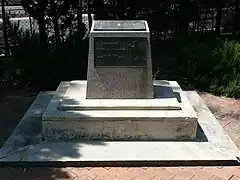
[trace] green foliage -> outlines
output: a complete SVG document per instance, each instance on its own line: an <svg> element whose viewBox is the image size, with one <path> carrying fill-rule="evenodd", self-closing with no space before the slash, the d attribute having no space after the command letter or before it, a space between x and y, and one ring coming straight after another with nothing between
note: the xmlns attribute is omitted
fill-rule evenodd
<svg viewBox="0 0 240 180"><path fill-rule="evenodd" d="M186 44L181 54L181 73L184 78L185 76L189 83L193 84L197 89L211 92L218 95L223 95L231 97L240 98L240 43L234 41L224 40L226 41L218 40L211 40L213 41L201 42L193 41Z"/></svg>
<svg viewBox="0 0 240 180"><path fill-rule="evenodd" d="M217 63L216 64L214 70L216 76L222 78L218 78L215 83L219 87L223 87L222 94L233 97L240 98L240 69L240 43L233 41L224 41L226 42L222 42L220 46L216 48L213 52L213 58L218 59L221 61ZM221 92L220 90L219 93Z"/></svg>
<svg viewBox="0 0 240 180"><path fill-rule="evenodd" d="M234 78L233 78L230 80L228 85L224 91L225 95L229 97L231 97L240 98L240 74L239 74Z"/></svg>

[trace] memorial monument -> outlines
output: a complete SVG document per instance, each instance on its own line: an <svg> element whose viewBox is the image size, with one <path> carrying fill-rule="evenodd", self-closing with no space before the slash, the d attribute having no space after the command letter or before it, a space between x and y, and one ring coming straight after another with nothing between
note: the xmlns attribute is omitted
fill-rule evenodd
<svg viewBox="0 0 240 180"><path fill-rule="evenodd" d="M87 94L86 98L93 99L150 99L154 98L153 90L152 67L150 41L150 32L147 23L143 21L96 21L90 33L88 66L87 83Z"/></svg>
<svg viewBox="0 0 240 180"><path fill-rule="evenodd" d="M197 115L186 98L185 102L181 103L177 95L183 92L177 83L178 82L158 81L153 82L151 53L150 32L146 21L94 21L90 32L89 43L89 49L87 81L73 81L64 89L62 84L58 87L63 91L62 97L58 97L58 104L53 105L56 101L50 102L49 106L43 116L42 125L43 129L43 133L46 139L87 139L120 140L192 140L196 138L197 128Z"/></svg>
<svg viewBox="0 0 240 180"><path fill-rule="evenodd" d="M216 165L221 166L226 165L239 165L240 153L236 146L195 91L183 91L176 81L158 80L153 80L149 29L146 21L94 21L90 33L89 43L90 45L89 52L87 81L62 81L56 91L49 91L40 92L28 110L0 150L0 162L2 166L11 164L18 165L27 164L36 165L85 166L148 166L155 165L159 166Z"/></svg>

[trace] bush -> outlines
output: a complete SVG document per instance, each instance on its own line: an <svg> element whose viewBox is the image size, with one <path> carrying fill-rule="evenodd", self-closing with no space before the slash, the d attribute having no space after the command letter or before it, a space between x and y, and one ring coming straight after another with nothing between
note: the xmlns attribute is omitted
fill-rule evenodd
<svg viewBox="0 0 240 180"><path fill-rule="evenodd" d="M197 89L210 92L219 95L224 95L230 97L240 98L240 43L234 41L224 40L226 41L218 40L213 40L211 41L199 42L195 41L186 43L180 55L181 65L181 75L186 78L189 83L193 85Z"/></svg>
<svg viewBox="0 0 240 180"><path fill-rule="evenodd" d="M239 43L235 41L225 41L220 44L220 46L213 51L213 58L220 60L215 66L214 71L217 77L215 82L217 87L224 87L216 93L220 93L227 96L238 98L240 98L240 43Z"/></svg>

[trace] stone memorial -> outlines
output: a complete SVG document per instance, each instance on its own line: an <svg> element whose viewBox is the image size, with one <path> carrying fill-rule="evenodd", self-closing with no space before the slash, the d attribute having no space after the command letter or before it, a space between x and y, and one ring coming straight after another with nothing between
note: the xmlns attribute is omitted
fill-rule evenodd
<svg viewBox="0 0 240 180"><path fill-rule="evenodd" d="M84 166L108 166L166 166L177 165L181 166L194 165L198 166L211 165L221 166L226 165L239 165L240 152L197 93L192 91L183 91L176 81L158 80L153 80L149 29L146 21L94 21L90 34L89 42L90 46L89 51L87 80L75 81L62 81L56 91L48 91L40 92L10 136L0 150L0 163L2 167L6 165L31 165Z"/></svg>
<svg viewBox="0 0 240 180"><path fill-rule="evenodd" d="M58 96L58 100L52 100L43 116L42 123L44 138L51 139L61 138L66 139L93 139L116 140L144 140L175 139L179 140L196 138L197 124L197 115L183 94L177 82L165 81L159 81L153 82L150 40L150 35L148 25L146 21L94 21L90 33L88 67L87 81L73 81L65 88L61 83L58 91L63 93ZM177 95L180 95L184 97L179 99ZM184 103L179 102L184 100Z"/></svg>
<svg viewBox="0 0 240 180"><path fill-rule="evenodd" d="M150 39L150 35L148 25L145 21L95 21L93 24L92 29L90 34L88 67L87 84L87 94L86 98L93 99L149 99L153 98L153 91L152 68L151 58Z"/></svg>

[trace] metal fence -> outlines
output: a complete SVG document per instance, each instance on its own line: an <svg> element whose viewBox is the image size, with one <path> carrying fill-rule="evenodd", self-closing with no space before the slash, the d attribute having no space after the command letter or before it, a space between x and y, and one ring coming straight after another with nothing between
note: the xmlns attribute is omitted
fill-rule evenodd
<svg viewBox="0 0 240 180"><path fill-rule="evenodd" d="M11 36L15 36L15 35L12 28L17 28L20 30L26 31L27 30L32 34L33 32L38 30L37 21L32 18L29 15L23 8L21 5L13 5L15 4L19 4L19 1L16 0L14 1L7 2L4 0L1 1L0 16L0 56L10 55L10 49L12 45L10 41L11 38L14 38Z"/></svg>
<svg viewBox="0 0 240 180"><path fill-rule="evenodd" d="M5 41L12 37L10 37L10 33L9 24L18 26L20 30L21 29L25 31L28 30L32 34L39 30L37 21L30 17L28 13L25 11L21 5L21 0L5 0L1 0L0 17L0 55L9 54L5 52L10 50L11 44ZM216 8L203 8L200 12L199 20L196 22L189 22L189 33L202 33L211 32L215 31L216 21ZM168 25L164 27L164 24L160 20L156 19L159 17L155 15L151 16L149 12L149 17L148 22L151 27L151 37L153 41L160 41L170 39L175 32L178 24L170 19ZM233 10L227 8L223 8L222 20L222 24L221 31L225 33L227 30L226 25L232 21L233 15ZM88 27L88 14L83 14L82 20L84 24ZM82 0L82 5L81 11L86 13L86 1ZM3 21L3 17L6 13L8 21ZM49 33L53 33L53 28L50 28L51 32ZM156 18L150 18L155 17ZM94 17L91 18L94 19Z"/></svg>
<svg viewBox="0 0 240 180"><path fill-rule="evenodd" d="M11 2L9 6L9 1L4 3L0 3L1 6L0 11L0 56L10 55L10 50L13 45L10 42L12 37L10 36L15 36L15 34L11 32L13 30L10 28L14 27L24 32L29 31L31 35L36 32L39 32L39 26L36 20L31 17L30 16L23 8L21 5L21 1L17 0L11 0ZM86 12L86 10L82 8L82 22L84 23L88 32L88 26L89 28L88 21L88 14L84 14L83 12ZM50 26L47 27L47 32L46 32L48 36L54 34L53 24L50 23ZM92 13L92 18L93 20L94 16ZM1 0L2 2L7 0ZM13 5L15 4L13 3L17 4L19 5ZM61 21L61 19L58 20Z"/></svg>

